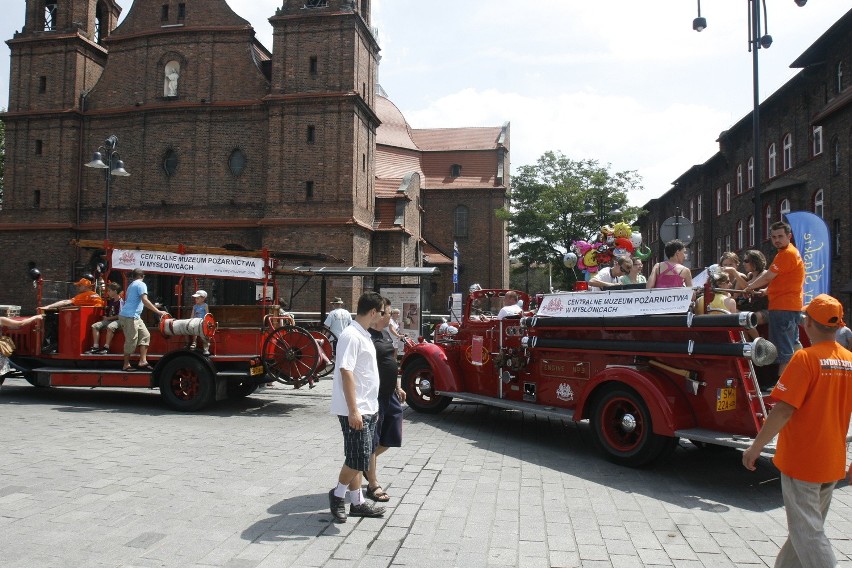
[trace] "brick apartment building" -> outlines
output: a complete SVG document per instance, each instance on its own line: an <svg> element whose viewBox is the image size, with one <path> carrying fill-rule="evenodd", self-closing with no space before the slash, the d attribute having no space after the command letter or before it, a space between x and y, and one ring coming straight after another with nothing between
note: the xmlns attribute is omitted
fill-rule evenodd
<svg viewBox="0 0 852 568"><path fill-rule="evenodd" d="M47 280L70 281L91 268L92 257L68 244L71 239L103 240L106 202L103 172L83 166L111 134L118 138L117 154L131 176L112 179L109 208L110 240L273 250L337 257L348 266L441 266L441 275L432 282L433 304L442 306L451 288L452 241L459 242L465 280L497 287L508 285L508 237L493 211L506 203L509 184L509 127L413 130L376 83L379 48L370 24L370 0L284 0L270 19L274 34L271 52L258 41L250 24L221 0L136 0L119 26L120 6L115 0L27 0L24 28L7 42L11 51L9 109L2 117L6 126L5 198L0 216L0 247L6 252L0 302L35 307L27 269L36 265ZM331 280L329 293L352 300L374 281ZM318 290L301 290L292 309L316 310ZM221 291L220 301L250 301L252 291L235 286ZM166 297L170 282L150 281L152 296ZM302 284L281 278L283 293Z"/></svg>
<svg viewBox="0 0 852 568"><path fill-rule="evenodd" d="M759 105L760 143L764 153L759 158L761 210L760 234L755 236L752 118L751 112L719 136L719 151L702 164L695 165L680 175L666 194L642 206L649 212L639 220L642 232L655 254L653 263L662 257L661 223L678 211L694 223L694 237L689 248L693 271L717 262L723 251L741 252L754 248L762 250L770 262L775 253L768 236L770 224L789 211L811 211L823 217L830 231L832 248L831 293L843 301L848 314L852 289L852 263L848 262L852 245L852 76L852 13L852 9L823 34L790 65L802 70Z"/></svg>

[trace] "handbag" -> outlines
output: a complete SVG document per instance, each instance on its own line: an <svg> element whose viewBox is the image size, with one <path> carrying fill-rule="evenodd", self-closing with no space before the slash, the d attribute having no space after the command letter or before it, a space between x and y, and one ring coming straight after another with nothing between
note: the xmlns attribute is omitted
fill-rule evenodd
<svg viewBox="0 0 852 568"><path fill-rule="evenodd" d="M16 347L14 341L8 336L0 336L0 354L4 357L10 357L13 353Z"/></svg>

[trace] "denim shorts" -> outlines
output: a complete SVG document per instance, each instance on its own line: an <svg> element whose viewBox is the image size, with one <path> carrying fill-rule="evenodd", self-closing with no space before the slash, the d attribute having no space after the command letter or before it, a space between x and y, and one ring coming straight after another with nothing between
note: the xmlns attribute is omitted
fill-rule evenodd
<svg viewBox="0 0 852 568"><path fill-rule="evenodd" d="M351 469L358 471L364 471L369 468L370 458L373 451L373 441L378 418L378 413L371 415L362 415L363 426L362 430L356 430L350 427L348 416L338 416L344 439L344 464Z"/></svg>
<svg viewBox="0 0 852 568"><path fill-rule="evenodd" d="M787 364L790 360L799 341L799 332L798 325L801 318L801 312L797 311L775 310L769 310L769 340L776 346L778 353L776 361L779 364Z"/></svg>

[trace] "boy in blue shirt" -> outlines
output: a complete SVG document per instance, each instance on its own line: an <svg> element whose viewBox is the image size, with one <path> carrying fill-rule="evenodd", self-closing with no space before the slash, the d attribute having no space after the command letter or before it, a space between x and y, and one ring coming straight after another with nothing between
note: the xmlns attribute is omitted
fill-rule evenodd
<svg viewBox="0 0 852 568"><path fill-rule="evenodd" d="M192 296L195 302L193 306L191 318L204 318L209 311L207 302L206 304L207 294L205 290L197 290ZM193 336L192 341L190 345L190 349L196 349L197 342L200 338L202 349L204 355L210 355L209 348L209 340L204 334L197 336Z"/></svg>

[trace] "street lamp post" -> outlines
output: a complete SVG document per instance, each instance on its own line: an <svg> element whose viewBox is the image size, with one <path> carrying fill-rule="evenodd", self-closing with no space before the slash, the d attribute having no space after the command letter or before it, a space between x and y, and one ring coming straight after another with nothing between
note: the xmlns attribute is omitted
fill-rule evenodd
<svg viewBox="0 0 852 568"><path fill-rule="evenodd" d="M767 49L771 46L773 38L767 33L765 0L748 0L749 6L749 50L752 54L753 92L752 134L753 138L753 166L752 170L753 180L754 229L755 245L759 246L761 235L762 210L760 188L760 177L761 149L759 137L759 65L758 50L762 48ZM700 0L697 0L698 10L698 17L693 20L693 30L700 32L707 28L707 19L701 16L701 7ZM762 27L760 20L760 2L764 2L764 18ZM808 0L794 0L797 6L802 7L806 4Z"/></svg>
<svg viewBox="0 0 852 568"><path fill-rule="evenodd" d="M91 161L85 164L86 167L104 170L106 193L104 221L104 243L106 248L109 241L109 223L110 197L112 177L126 177L130 175L124 168L124 163L120 158L116 150L118 140L115 135L111 135L104 142L94 153Z"/></svg>
<svg viewBox="0 0 852 568"><path fill-rule="evenodd" d="M607 214L606 210L608 207L606 197L605 195L595 196L592 200L587 199L585 203L585 208L583 215L588 217L597 216L599 226L602 227L609 218L618 217L622 215L622 211L617 204L614 204ZM594 210L593 207L593 201L594 203Z"/></svg>

